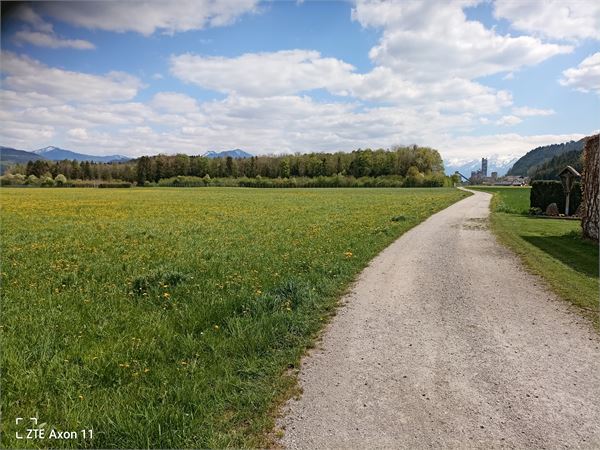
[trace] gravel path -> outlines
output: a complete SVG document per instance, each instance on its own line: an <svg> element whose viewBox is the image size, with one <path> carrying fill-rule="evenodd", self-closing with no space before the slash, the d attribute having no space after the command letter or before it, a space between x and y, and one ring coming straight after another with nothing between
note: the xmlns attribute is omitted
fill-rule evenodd
<svg viewBox="0 0 600 450"><path fill-rule="evenodd" d="M288 401L278 425L285 431L280 443L287 448L333 448L522 447L545 448L571 447L600 448L600 339L588 323L572 312L566 304L544 288L539 279L525 272L514 255L498 244L487 228L490 195L479 191L409 231L379 255L361 275L323 336L320 346L305 359L300 372L301 398Z"/></svg>

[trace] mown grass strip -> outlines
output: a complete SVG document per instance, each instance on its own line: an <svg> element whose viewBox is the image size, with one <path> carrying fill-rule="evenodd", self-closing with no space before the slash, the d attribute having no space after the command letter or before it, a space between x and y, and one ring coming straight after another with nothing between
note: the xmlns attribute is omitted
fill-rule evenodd
<svg viewBox="0 0 600 450"><path fill-rule="evenodd" d="M491 206L491 226L500 241L520 256L529 270L543 278L551 289L561 297L578 307L582 314L592 319L596 327L600 330L600 320L599 301L600 297L599 280L599 258L598 245L581 237L581 226L579 221L543 219L526 215L529 205L530 188L503 187L476 188L494 194Z"/></svg>

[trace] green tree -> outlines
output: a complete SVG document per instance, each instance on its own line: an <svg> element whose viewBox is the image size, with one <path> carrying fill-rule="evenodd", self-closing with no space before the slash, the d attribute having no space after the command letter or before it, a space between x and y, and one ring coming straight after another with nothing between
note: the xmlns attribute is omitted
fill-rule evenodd
<svg viewBox="0 0 600 450"><path fill-rule="evenodd" d="M288 158L281 160L280 165L280 176L283 178L289 178L290 176L290 164Z"/></svg>

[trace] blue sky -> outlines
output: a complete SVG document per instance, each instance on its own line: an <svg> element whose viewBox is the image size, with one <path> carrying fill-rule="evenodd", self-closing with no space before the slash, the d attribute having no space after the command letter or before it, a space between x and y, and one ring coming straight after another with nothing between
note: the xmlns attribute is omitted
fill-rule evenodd
<svg viewBox="0 0 600 450"><path fill-rule="evenodd" d="M2 43L1 144L30 150L50 145L96 154L200 153L239 147L256 154L321 151L347 151L415 143L438 148L447 162L493 155L509 159L539 145L577 139L600 130L600 6L595 2L534 2L488 1L410 2L337 1L323 2L189 1L172 2L42 2L3 4Z"/></svg>

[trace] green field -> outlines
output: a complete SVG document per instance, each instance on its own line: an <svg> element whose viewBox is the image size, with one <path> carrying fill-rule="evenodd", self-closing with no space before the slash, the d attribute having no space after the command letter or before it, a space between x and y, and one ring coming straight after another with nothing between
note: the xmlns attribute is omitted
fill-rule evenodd
<svg viewBox="0 0 600 450"><path fill-rule="evenodd" d="M467 194L453 189L369 189L261 190L230 188L174 189L78 189L2 188L2 324L1 329L2 447L62 447L125 448L255 447L267 445L275 408L294 390L295 380L292 371L352 279L380 251L405 231ZM17 440L15 417L35 417L49 429L68 431L93 428L93 438L50 442Z"/></svg>
<svg viewBox="0 0 600 450"><path fill-rule="evenodd" d="M501 241L518 254L532 272L540 275L557 294L575 305L599 327L599 258L598 245L581 237L581 226L579 221L548 219L528 216L530 188L525 187L488 187L479 189L495 194L492 203L492 228Z"/></svg>

